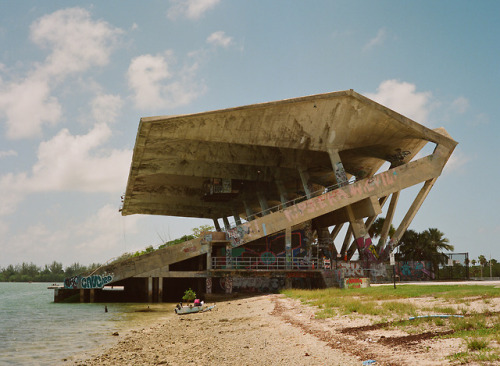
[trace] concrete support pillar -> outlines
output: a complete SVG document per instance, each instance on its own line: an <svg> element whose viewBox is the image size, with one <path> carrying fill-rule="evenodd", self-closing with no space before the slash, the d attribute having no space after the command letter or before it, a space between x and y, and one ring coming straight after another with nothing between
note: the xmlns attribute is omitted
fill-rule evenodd
<svg viewBox="0 0 500 366"><path fill-rule="evenodd" d="M226 231L230 229L230 225L227 217L224 216L223 219L224 226L226 230Z"/></svg>
<svg viewBox="0 0 500 366"><path fill-rule="evenodd" d="M85 291L84 289L80 289L80 295L79 299L80 303L84 303L85 301Z"/></svg>
<svg viewBox="0 0 500 366"><path fill-rule="evenodd" d="M220 232L221 230L218 220L219 219L213 219L214 226L216 230L216 231Z"/></svg>
<svg viewBox="0 0 500 366"><path fill-rule="evenodd" d="M280 200L283 206L283 207L287 207L286 205L289 200L287 192L284 184L283 181L279 180L276 180L275 184L276 183L278 190L280 194Z"/></svg>
<svg viewBox="0 0 500 366"><path fill-rule="evenodd" d="M292 243L292 228L288 226L285 230L285 268L288 269L292 269L293 258Z"/></svg>
<svg viewBox="0 0 500 366"><path fill-rule="evenodd" d="M356 219L354 215L354 211L350 205L345 207L348 215L355 241L356 241L356 245L351 247L348 252L348 259L350 259L354 253L357 248L361 259L365 259L365 251L366 247L365 238L368 235L366 227L363 219Z"/></svg>
<svg viewBox="0 0 500 366"><path fill-rule="evenodd" d="M211 294L212 292L212 279L211 277L207 277L206 280L206 294Z"/></svg>
<svg viewBox="0 0 500 366"><path fill-rule="evenodd" d="M207 260L206 265L207 270L209 270L209 272L212 268L212 243L210 242L208 242L207 258L205 259Z"/></svg>
<svg viewBox="0 0 500 366"><path fill-rule="evenodd" d="M158 302L161 303L163 302L163 277L159 277L158 280Z"/></svg>
<svg viewBox="0 0 500 366"><path fill-rule="evenodd" d="M304 190L305 193L308 199L312 198L312 196L311 191L309 185L309 175L307 171L304 168L300 167L298 169L302 183Z"/></svg>
<svg viewBox="0 0 500 366"><path fill-rule="evenodd" d="M242 224L239 215L236 211L237 210L233 210L233 217L235 222L238 226Z"/></svg>
<svg viewBox="0 0 500 366"><path fill-rule="evenodd" d="M153 301L153 277L149 277L146 279L147 283L148 301L150 303L154 302Z"/></svg>
<svg viewBox="0 0 500 366"><path fill-rule="evenodd" d="M232 294L233 282L233 278L228 276L228 277L225 278L225 293L228 294Z"/></svg>
<svg viewBox="0 0 500 366"><path fill-rule="evenodd" d="M262 212L263 210L263 215L267 215L269 212L268 213L269 208L266 197L264 196L263 192L258 191L257 194L257 195Z"/></svg>
<svg viewBox="0 0 500 366"><path fill-rule="evenodd" d="M232 269L233 267L232 249L232 247L230 243L229 242L226 246L226 269Z"/></svg>
<svg viewBox="0 0 500 366"><path fill-rule="evenodd" d="M332 149L328 149L328 151L332 166L335 174L335 178L337 185L341 187L346 185L348 182L345 170L340 158L338 151L339 150Z"/></svg>
<svg viewBox="0 0 500 366"><path fill-rule="evenodd" d="M247 217L247 221L250 221L254 219L254 213L249 205L248 205L246 201L244 199L243 203L245 208L245 212Z"/></svg>
<svg viewBox="0 0 500 366"><path fill-rule="evenodd" d="M89 292L89 302L91 303L95 303L95 289L90 289Z"/></svg>

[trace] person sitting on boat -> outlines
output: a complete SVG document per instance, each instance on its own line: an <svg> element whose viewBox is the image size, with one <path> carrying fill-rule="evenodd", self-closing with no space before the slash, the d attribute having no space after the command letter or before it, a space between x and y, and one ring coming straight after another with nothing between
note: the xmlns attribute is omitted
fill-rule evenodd
<svg viewBox="0 0 500 366"><path fill-rule="evenodd" d="M194 302L194 306L201 306L201 304L200 299L195 299Z"/></svg>

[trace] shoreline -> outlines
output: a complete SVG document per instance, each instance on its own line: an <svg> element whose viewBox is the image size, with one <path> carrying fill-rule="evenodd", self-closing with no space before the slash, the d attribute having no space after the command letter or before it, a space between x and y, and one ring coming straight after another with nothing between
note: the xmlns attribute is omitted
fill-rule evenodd
<svg viewBox="0 0 500 366"><path fill-rule="evenodd" d="M87 366L108 365L128 365L132 364L151 365L184 365L188 364L247 365L263 364L270 365L282 365L287 363L295 365L359 365L362 361L357 357L333 348L326 342L287 321L276 312L276 305L281 295L261 295L253 297L238 298L217 302L217 309L203 313L175 315L172 304L162 304L165 310L167 306L172 307L172 315L158 316L154 322L118 334L112 345L108 345L84 354L75 355L62 361L61 365Z"/></svg>

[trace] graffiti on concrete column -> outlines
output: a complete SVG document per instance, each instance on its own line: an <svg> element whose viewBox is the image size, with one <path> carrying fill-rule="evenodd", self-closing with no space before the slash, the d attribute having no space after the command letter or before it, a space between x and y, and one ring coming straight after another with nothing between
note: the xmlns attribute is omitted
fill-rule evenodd
<svg viewBox="0 0 500 366"><path fill-rule="evenodd" d="M250 232L250 229L245 226L241 225L227 230L227 234L228 238L231 242L231 245L234 247L241 245L245 243L244 236Z"/></svg>

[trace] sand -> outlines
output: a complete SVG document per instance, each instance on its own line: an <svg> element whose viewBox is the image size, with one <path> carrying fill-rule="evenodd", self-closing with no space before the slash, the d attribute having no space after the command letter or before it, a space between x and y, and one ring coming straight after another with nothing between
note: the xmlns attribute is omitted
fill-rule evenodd
<svg viewBox="0 0 500 366"><path fill-rule="evenodd" d="M159 317L157 323L109 337L116 338L115 345L85 359L80 356L65 360L64 365L189 365L193 364L212 365L360 365L367 360L376 360L375 365L440 365L449 364L447 356L465 350L464 340L459 338L432 339L443 331L435 327L415 334L407 334L402 329L374 325L381 321L372 317L353 314L326 319L315 319L315 308L302 305L299 301L280 295L261 295L256 297L238 298L217 302L216 310L199 314L173 315L173 304L159 306L169 306L169 316ZM478 299L478 307L488 307L490 311L500 311L500 300L487 304ZM436 300L423 298L419 300L425 306Z"/></svg>

